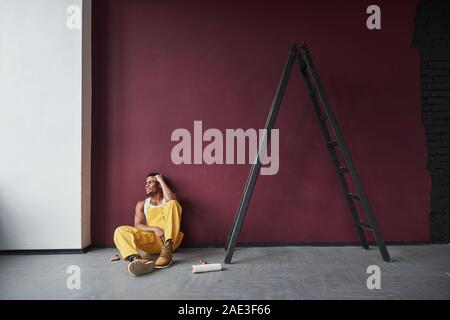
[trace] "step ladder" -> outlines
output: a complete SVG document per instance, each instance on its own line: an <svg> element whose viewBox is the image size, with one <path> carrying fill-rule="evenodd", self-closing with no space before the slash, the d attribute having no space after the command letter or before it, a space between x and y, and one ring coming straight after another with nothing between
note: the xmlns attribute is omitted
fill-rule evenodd
<svg viewBox="0 0 450 320"><path fill-rule="evenodd" d="M241 199L234 218L232 226L225 248L226 252L225 263L230 265L237 242L260 169L261 165L260 157L264 154L267 143L270 139L271 130L273 129L290 76L295 63L297 63L304 80L316 115L326 142L326 145L335 169L353 220L361 244L364 249L369 250L369 245L364 230L372 232L383 260L387 262L391 261L389 254L363 187L355 168L342 134L328 100L306 43L295 43L289 53L265 126L266 134L262 137L256 158L252 165ZM366 221L360 218L355 205L356 200L360 203L366 217ZM351 192L346 176L352 181L355 191Z"/></svg>

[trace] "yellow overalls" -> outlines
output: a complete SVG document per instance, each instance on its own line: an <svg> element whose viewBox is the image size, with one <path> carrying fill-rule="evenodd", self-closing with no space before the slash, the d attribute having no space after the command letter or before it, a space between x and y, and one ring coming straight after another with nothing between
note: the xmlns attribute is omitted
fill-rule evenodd
<svg viewBox="0 0 450 320"><path fill-rule="evenodd" d="M133 254L139 254L140 251L150 254L160 254L163 243L153 232L137 230L137 228L129 226L119 226L114 233L114 242L122 257L124 259ZM184 234L180 231L180 227L182 208L177 200L172 200L161 206L148 208L145 213L147 225L161 228L164 232L164 236L165 240L172 239L173 243L173 250L177 249L183 238Z"/></svg>

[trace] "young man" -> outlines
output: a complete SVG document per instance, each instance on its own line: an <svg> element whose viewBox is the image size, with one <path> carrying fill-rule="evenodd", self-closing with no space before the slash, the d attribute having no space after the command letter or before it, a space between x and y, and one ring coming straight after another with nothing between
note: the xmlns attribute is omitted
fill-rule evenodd
<svg viewBox="0 0 450 320"><path fill-rule="evenodd" d="M114 235L114 241L123 259L130 262L128 265L128 271L135 275L140 275L151 272L155 269L168 268L172 263L172 251L178 248L182 240L184 235L180 230L180 226L182 210L181 206L177 200L175 195L167 185L162 175L158 173L151 173L147 175L145 190L147 196L145 200L137 202L135 210L134 227L128 226L121 226L116 229ZM139 253L140 251L150 254L160 254L156 262L143 259Z"/></svg>

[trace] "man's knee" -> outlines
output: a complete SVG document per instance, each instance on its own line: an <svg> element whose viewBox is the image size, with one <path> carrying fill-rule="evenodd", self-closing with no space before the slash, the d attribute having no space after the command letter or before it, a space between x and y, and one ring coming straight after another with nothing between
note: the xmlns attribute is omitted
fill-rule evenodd
<svg viewBox="0 0 450 320"><path fill-rule="evenodd" d="M116 243L116 239L123 238L125 234L126 234L130 232L130 227L128 226L119 226L121 227L117 227L114 232L114 240Z"/></svg>
<svg viewBox="0 0 450 320"><path fill-rule="evenodd" d="M167 208L171 208L176 207L180 212L182 209L182 208L179 202L177 201L179 200L171 200L166 203Z"/></svg>
<svg viewBox="0 0 450 320"><path fill-rule="evenodd" d="M164 216L166 217L172 215L178 215L179 218L181 218L182 210L182 208L180 204L177 200L172 200L168 201L165 208L164 209Z"/></svg>

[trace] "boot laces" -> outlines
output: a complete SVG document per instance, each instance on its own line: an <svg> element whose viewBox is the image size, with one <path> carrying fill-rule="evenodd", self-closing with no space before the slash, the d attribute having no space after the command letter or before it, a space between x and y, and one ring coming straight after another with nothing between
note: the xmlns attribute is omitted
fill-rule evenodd
<svg viewBox="0 0 450 320"><path fill-rule="evenodd" d="M170 258L172 253L172 248L171 243L166 243L162 248L161 252L161 256L165 258Z"/></svg>

